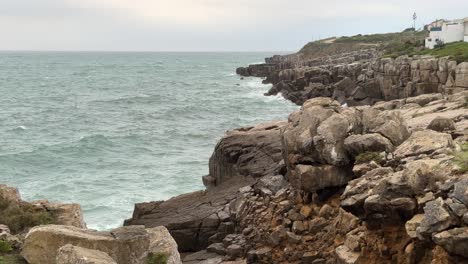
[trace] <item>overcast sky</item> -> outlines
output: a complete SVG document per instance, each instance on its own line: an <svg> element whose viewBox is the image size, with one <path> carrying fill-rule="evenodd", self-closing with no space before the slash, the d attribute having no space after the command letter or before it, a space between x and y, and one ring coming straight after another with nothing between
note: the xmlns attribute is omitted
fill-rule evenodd
<svg viewBox="0 0 468 264"><path fill-rule="evenodd" d="M417 25L421 26L437 18L459 18L468 16L468 0L275 0L0 0L0 50L85 50L108 51L295 51L311 40L333 36L399 31L412 25L412 15L415 10L418 15Z"/></svg>

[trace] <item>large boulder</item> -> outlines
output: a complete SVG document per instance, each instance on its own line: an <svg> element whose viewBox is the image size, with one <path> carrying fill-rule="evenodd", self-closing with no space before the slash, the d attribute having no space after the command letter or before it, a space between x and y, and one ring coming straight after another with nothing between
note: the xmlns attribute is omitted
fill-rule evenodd
<svg viewBox="0 0 468 264"><path fill-rule="evenodd" d="M445 133L441 133L431 130L426 130L424 131L417 131L412 134L408 139L399 146L397 148L394 153L396 157L400 159L412 156L417 156L423 154L431 154L437 150L449 148L453 147L453 141L451 135Z"/></svg>
<svg viewBox="0 0 468 264"><path fill-rule="evenodd" d="M468 227L463 227L461 228L456 228L435 234L433 237L434 242L443 247L447 251L453 254L459 255L468 258Z"/></svg>
<svg viewBox="0 0 468 264"><path fill-rule="evenodd" d="M346 138L344 142L346 150L354 156L356 156L361 153L368 152L380 152L384 151L389 152L393 151L394 147L390 140L383 136L379 134L375 133L359 135L352 135Z"/></svg>
<svg viewBox="0 0 468 264"><path fill-rule="evenodd" d="M205 248L214 241L208 240L222 228L222 224L230 221L229 216L229 203L237 197L237 193L240 188L254 183L253 178L246 178L241 177L232 178L221 184L205 191L199 191L178 196L165 201L151 202L136 204L132 218L125 221L124 225L145 225L147 228L161 226L165 226L169 231L176 241L181 252L193 251L197 251Z"/></svg>
<svg viewBox="0 0 468 264"><path fill-rule="evenodd" d="M101 251L99 251L75 246L68 244L59 249L57 253L56 263L59 264L117 264L109 255Z"/></svg>
<svg viewBox="0 0 468 264"><path fill-rule="evenodd" d="M352 179L353 174L351 169L346 167L340 167L329 165L311 166L313 165L297 165L294 171L291 172L289 180L296 186L305 191L312 192L326 188L331 187L337 187L346 185L347 182Z"/></svg>
<svg viewBox="0 0 468 264"><path fill-rule="evenodd" d="M455 70L456 76L455 85L458 87L468 88L468 62L462 62L464 63L460 63L456 68L456 72Z"/></svg>
<svg viewBox="0 0 468 264"><path fill-rule="evenodd" d="M158 230L151 230L148 232L143 226L134 226L118 228L108 232L101 232L73 227L56 225L47 225L32 228L26 236L24 246L21 255L31 264L41 264L45 263L52 264L56 263L57 255L60 248L69 244L75 246L104 252L119 264L145 264L149 254L165 253L164 254L177 252L177 249L167 250L166 247L157 246L161 244L176 246L174 242L164 240L172 240L171 236L163 235L157 235ZM171 254L170 258L174 263L180 263L180 256ZM151 250L164 250L155 252Z"/></svg>
<svg viewBox="0 0 468 264"><path fill-rule="evenodd" d="M281 148L281 138L280 131L286 124L286 122L271 122L258 125L254 127L244 128L228 131L224 137L219 141L209 161L209 175L205 177L205 184L208 188L214 185L219 185L230 178L238 176L249 176L257 178L269 175L279 175L284 167L282 160Z"/></svg>

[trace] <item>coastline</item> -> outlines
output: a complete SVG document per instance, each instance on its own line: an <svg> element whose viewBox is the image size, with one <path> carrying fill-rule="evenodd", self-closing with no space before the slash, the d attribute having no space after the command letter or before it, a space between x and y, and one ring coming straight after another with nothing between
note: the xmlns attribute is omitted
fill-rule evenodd
<svg viewBox="0 0 468 264"><path fill-rule="evenodd" d="M185 263L259 263L412 263L463 263L468 257L463 249L468 240L468 204L467 191L468 175L457 157L464 154L468 138L467 103L468 63L458 64L444 58L425 57L386 59L377 55L361 56L346 53L344 59L335 57L319 59L320 63L279 57L266 60L267 64L237 70L244 75L263 77L274 85L269 94L279 93L302 107L289 115L288 120L264 123L227 132L217 144L209 162L209 174L202 178L205 190L185 194L163 201L136 204L132 218L125 221L123 229L132 234L151 232L146 230L164 225L175 241ZM30 230L30 238L35 233L56 236L65 241L73 241L75 234L59 229L42 229ZM31 260L42 254L46 258L55 252L38 253L26 250L26 254ZM170 242L172 263L181 263L174 250L174 243ZM145 249L138 258L145 257L156 249ZM31 247L33 241L26 239L25 248ZM114 254L123 264L131 262ZM133 230L135 225L144 225L143 229ZM45 249L49 242L42 242Z"/></svg>

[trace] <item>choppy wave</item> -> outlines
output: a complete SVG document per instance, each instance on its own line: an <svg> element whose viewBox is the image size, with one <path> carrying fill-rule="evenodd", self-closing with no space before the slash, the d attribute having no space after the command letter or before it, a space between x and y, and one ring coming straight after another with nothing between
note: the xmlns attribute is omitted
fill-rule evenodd
<svg viewBox="0 0 468 264"><path fill-rule="evenodd" d="M262 96L271 86L262 84L260 79L248 78L242 80L232 72L235 68L271 55L259 53L213 54L167 54L163 53L107 54L93 53L87 54L10 53L1 55L4 67L0 68L0 76L10 76L0 80L1 103L0 119L0 182L19 187L24 199L47 199L60 202L79 202L83 207L86 221L91 228L104 229L111 228L122 224L123 219L130 217L135 203L140 202L167 199L172 196L204 188L199 178L208 172L208 160L217 141L226 130L274 119L285 119L295 106L279 97L268 97ZM45 67L33 67L39 62Z"/></svg>

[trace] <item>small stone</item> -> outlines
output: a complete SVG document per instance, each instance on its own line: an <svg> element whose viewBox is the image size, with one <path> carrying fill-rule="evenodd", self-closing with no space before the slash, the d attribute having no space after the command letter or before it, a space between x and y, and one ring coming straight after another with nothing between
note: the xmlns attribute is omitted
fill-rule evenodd
<svg viewBox="0 0 468 264"><path fill-rule="evenodd" d="M352 251L347 247L345 245L341 245L343 246L340 246L335 249L335 253L339 261L339 263L346 264L352 264L356 263L359 257L359 253L356 253Z"/></svg>
<svg viewBox="0 0 468 264"><path fill-rule="evenodd" d="M359 252L361 248L360 245L360 237L357 235L347 235L346 237L345 244L349 249L355 252Z"/></svg>
<svg viewBox="0 0 468 264"><path fill-rule="evenodd" d="M304 231L305 229L304 225L302 221L294 221L292 226L292 230L296 233L300 233Z"/></svg>
<svg viewBox="0 0 468 264"><path fill-rule="evenodd" d="M207 251L210 252L212 252L221 255L225 255L226 253L226 251L224 247L223 243L214 243L207 247Z"/></svg>
<svg viewBox="0 0 468 264"><path fill-rule="evenodd" d="M226 253L231 259L235 259L243 254L243 247L239 245L235 244L231 245L226 248Z"/></svg>
<svg viewBox="0 0 468 264"><path fill-rule="evenodd" d="M300 242L301 242L302 237L299 235L297 235L292 232L286 232L288 240L291 243L296 244Z"/></svg>
<svg viewBox="0 0 468 264"><path fill-rule="evenodd" d="M309 233L310 231L313 235L314 234L320 231L326 226L328 225L328 222L322 217L318 217L313 219L309 222Z"/></svg>
<svg viewBox="0 0 468 264"><path fill-rule="evenodd" d="M320 257L320 256L318 252L312 251L314 252L307 252L303 254L302 259L302 263L305 264L314 263L312 262Z"/></svg>
<svg viewBox="0 0 468 264"><path fill-rule="evenodd" d="M300 213L304 218L308 218L311 215L312 209L310 206L302 206L300 212Z"/></svg>
<svg viewBox="0 0 468 264"><path fill-rule="evenodd" d="M323 205L319 212L319 216L324 218L327 219L332 216L333 216L334 212L334 209L330 206L328 204L324 204L326 205Z"/></svg>
<svg viewBox="0 0 468 264"><path fill-rule="evenodd" d="M420 226L421 222L424 218L424 214L418 214L413 217L413 218L406 222L405 226L408 236L412 238L417 238L417 228Z"/></svg>

